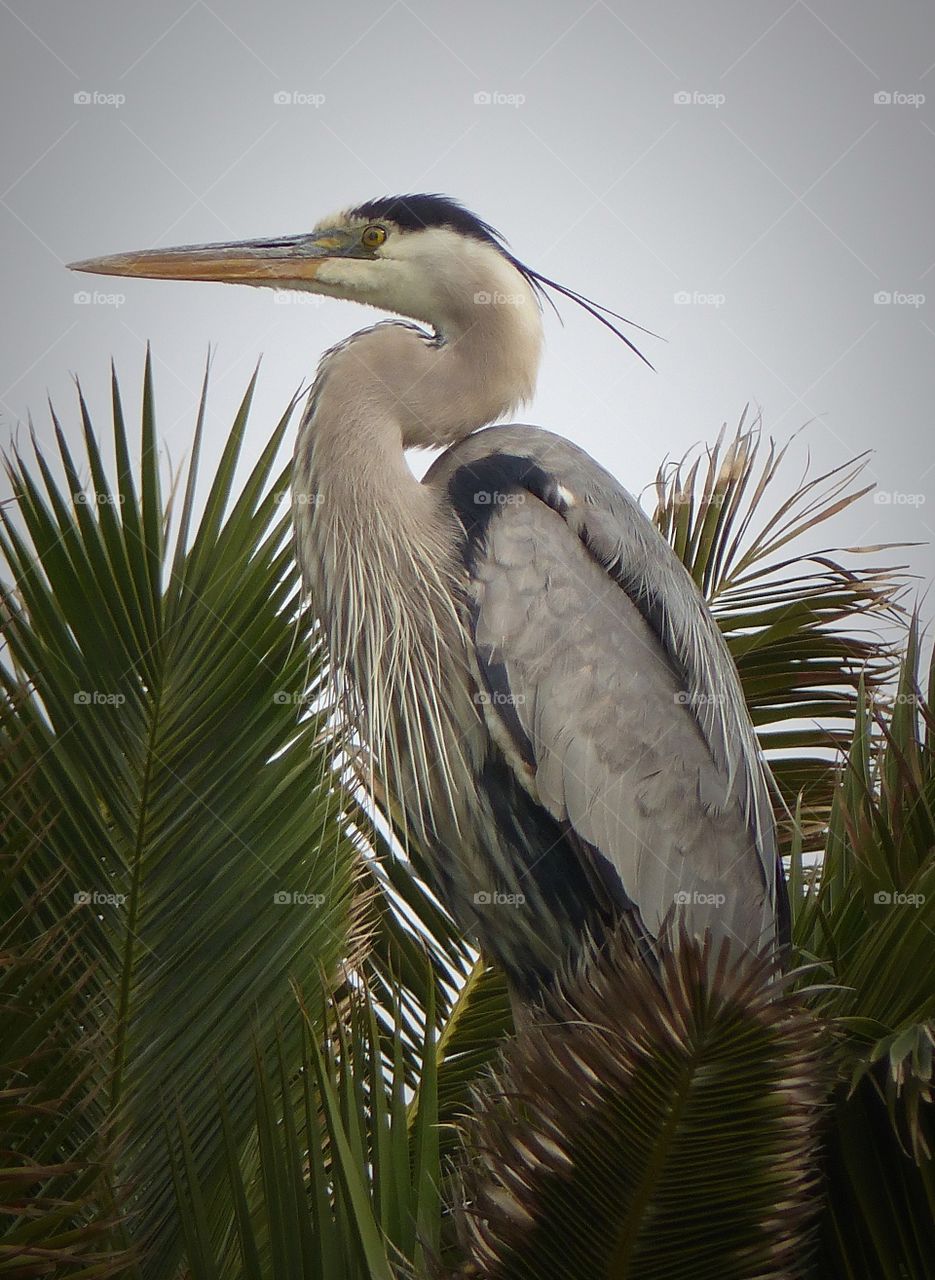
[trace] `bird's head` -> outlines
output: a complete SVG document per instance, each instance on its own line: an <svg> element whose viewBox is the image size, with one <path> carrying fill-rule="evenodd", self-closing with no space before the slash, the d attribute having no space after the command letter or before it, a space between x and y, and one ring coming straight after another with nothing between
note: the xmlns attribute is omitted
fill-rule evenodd
<svg viewBox="0 0 935 1280"><path fill-rule="evenodd" d="M378 199L323 219L308 233L277 238L178 247L118 254L71 264L72 269L100 274L195 281L214 281L303 291L363 303L445 329L471 320L477 305L527 305L537 311L534 283L493 229L452 200L434 194Z"/></svg>
<svg viewBox="0 0 935 1280"><path fill-rule="evenodd" d="M509 250L498 232L455 201L440 195L409 195L376 199L323 220L310 232L293 236L130 252L72 263L73 270L106 275L231 283L304 291L366 304L427 323L443 334L455 336L498 314L527 330L539 333L539 304L546 286L583 306L637 350L606 317L617 315L525 266Z"/></svg>

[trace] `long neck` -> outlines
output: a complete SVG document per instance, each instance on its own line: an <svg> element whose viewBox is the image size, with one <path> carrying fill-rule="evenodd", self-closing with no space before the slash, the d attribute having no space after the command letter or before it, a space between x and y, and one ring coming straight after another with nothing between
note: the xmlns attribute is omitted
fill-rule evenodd
<svg viewBox="0 0 935 1280"><path fill-rule="evenodd" d="M406 463L400 426L391 413L358 395L340 398L341 414L325 386L316 401L314 392L297 446L294 469L293 506L297 553L305 585L325 633L332 674L346 723L365 753L362 760L372 785L377 778L388 794L405 798L406 810L421 839L432 831L441 808L450 813L458 809L454 780L472 750L457 730L477 714L468 694L463 630L459 613L455 531L432 490L418 483Z"/></svg>
<svg viewBox="0 0 935 1280"><path fill-rule="evenodd" d="M325 355L311 392L296 444L294 479L296 517L313 537L302 569L328 592L348 558L365 557L388 573L388 564L399 564L401 573L424 577L444 564L443 548L451 545L450 517L440 508L438 497L415 480L405 459L405 448L449 445L509 412L533 393L543 336L538 304L528 284L508 262L490 254L473 262L476 275L461 279L458 293L435 302L435 336L409 323L382 324L355 335Z"/></svg>
<svg viewBox="0 0 935 1280"><path fill-rule="evenodd" d="M472 750L462 731L478 714L471 701L459 600L460 579L454 518L436 491L417 482L406 461L405 448L449 444L503 415L532 393L539 356L542 328L535 300L508 279L513 295L501 286L485 300L447 307L435 337L411 325L391 323L358 334L326 355L311 393L296 445L293 487L297 550L306 585L327 635L331 660L350 711L392 786L419 784L420 776L452 802L452 757ZM431 813L440 796L421 796L418 811Z"/></svg>
<svg viewBox="0 0 935 1280"><path fill-rule="evenodd" d="M369 579L368 601L360 600L360 608L370 607L382 573L389 590L391 575L420 574L423 561L439 552L440 514L431 494L414 477L405 458L406 425L418 420L419 407L407 382L414 367L432 363L424 339L413 330L389 324L356 335L326 355L313 386L296 443L292 497L298 532L308 534L301 565L336 643L336 620L348 621L348 577Z"/></svg>

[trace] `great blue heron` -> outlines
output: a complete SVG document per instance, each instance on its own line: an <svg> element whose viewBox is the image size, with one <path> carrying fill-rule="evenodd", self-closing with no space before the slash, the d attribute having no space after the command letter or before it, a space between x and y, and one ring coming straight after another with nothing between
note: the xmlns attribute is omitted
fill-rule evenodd
<svg viewBox="0 0 935 1280"><path fill-rule="evenodd" d="M519 998L532 996L563 966L627 918L636 936L650 942L670 919L757 950L783 939L787 907L765 771L731 656L694 582L632 497L582 450L552 433L526 425L490 426L532 396L542 348L541 299L547 286L580 303L611 327L614 314L521 264L493 229L455 202L435 194L378 199L321 221L311 234L130 253L73 264L79 270L113 275L230 282L299 290L361 302L421 323L387 321L355 334L324 355L298 433L294 467L295 546L303 577L325 630L346 710L431 861L437 888L460 921L501 964ZM420 483L409 470L406 448L446 448Z"/></svg>

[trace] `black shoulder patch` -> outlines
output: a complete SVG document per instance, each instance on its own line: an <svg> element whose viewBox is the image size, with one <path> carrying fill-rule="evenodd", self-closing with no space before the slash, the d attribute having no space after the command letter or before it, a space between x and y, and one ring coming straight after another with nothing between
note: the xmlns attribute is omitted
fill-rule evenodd
<svg viewBox="0 0 935 1280"><path fill-rule="evenodd" d="M530 457L501 453L494 453L457 469L448 481L449 497L465 531L464 561L470 571L484 545L488 526L494 514L506 503L509 496L525 489L564 518L568 509L557 480ZM599 552L585 524L576 532L587 551L608 573L628 596L669 653L671 661L684 680L685 674L678 654L669 651L667 640L668 629L663 602L648 594L639 580L620 562L609 563Z"/></svg>
<svg viewBox="0 0 935 1280"><path fill-rule="evenodd" d="M478 558L483 552L491 519L515 495L527 492L553 507L558 499L556 481L530 458L512 454L494 453L456 469L448 481L448 496L464 530L465 539L462 550L462 559L469 573L473 573ZM477 651L486 688L478 691L478 697L491 700L522 760L532 768L535 764L534 751L516 711L505 668L493 654L478 646Z"/></svg>
<svg viewBox="0 0 935 1280"><path fill-rule="evenodd" d="M514 496L523 492L529 493L564 516L566 505L560 497L556 480L529 457L494 452L473 463L461 465L451 476L448 483L449 498L464 530L463 561L469 573L473 572L477 559L483 552L491 519ZM492 701L522 760L532 768L536 764L533 749L516 711L505 668L490 652L483 652L479 645L478 655L486 689L480 690L478 696Z"/></svg>
<svg viewBox="0 0 935 1280"><path fill-rule="evenodd" d="M493 453L471 463L463 464L451 476L448 483L448 495L466 533L465 562L471 567L484 540L492 516L505 505L510 496L525 490L564 516L567 506L558 493L558 482L534 460L520 455Z"/></svg>

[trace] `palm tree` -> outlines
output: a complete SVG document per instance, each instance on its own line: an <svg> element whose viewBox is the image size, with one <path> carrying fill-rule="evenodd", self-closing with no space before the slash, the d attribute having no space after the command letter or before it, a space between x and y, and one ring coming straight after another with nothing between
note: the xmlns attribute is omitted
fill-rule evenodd
<svg viewBox="0 0 935 1280"><path fill-rule="evenodd" d="M31 468L19 454L11 462L15 507L3 511L0 542L14 586L4 592L4 747L0 778L12 876L3 882L9 906L22 917L17 946L43 963L39 942L51 930L61 956L46 998L68 1004L56 988L70 980L77 991L56 1031L62 1054L89 1058L68 1114L75 1146L108 1133L107 1206L120 1206L119 1246L139 1252L127 1275L171 1275L182 1246L166 1133L181 1098L192 1137L193 1160L207 1192L206 1216L219 1239L228 1228L231 1206L215 1193L226 1148L215 1118L220 1087L232 1103L232 1141L250 1146L251 1037L280 1031L292 1062L299 1060L302 1023L288 982L316 983L355 956L355 851L350 800L330 767L333 745L318 737L320 717L297 718L296 708L319 691L322 662L296 598L287 527L272 466L289 419L288 411L236 497L231 491L254 384L247 391L196 525L194 484L205 414L202 400L187 480L179 503L161 498L151 370L146 361L138 465L135 477L118 387L113 383L114 484L110 483L83 399L87 474L77 464L56 421L60 475L37 450ZM18 1190L7 1221L25 1234L29 1198L55 1194L40 1181ZM54 1146L38 1126L25 1152L41 1166ZM28 861L17 858L17 847L32 840Z"/></svg>
<svg viewBox="0 0 935 1280"><path fill-rule="evenodd" d="M205 411L203 393L183 492L161 498L151 370L147 359L135 466L115 378L111 472L84 402L78 399L87 457L76 463L56 422L59 458L12 456L14 502L0 513L4 585L0 784L5 932L0 933L0 1107L12 1174L1 1182L0 1274L220 1278L455 1276L817 1277L898 1280L926 1277L935 1209L931 1097L935 1003L935 788L930 704L918 687L918 638L899 615L900 572L813 545L816 528L861 496L860 460L780 494L784 451L763 443L756 423L658 475L656 520L709 599L730 645L772 770L793 898L796 963L781 992L769 971L723 972L712 986L699 948L677 938L653 975L620 944L590 975L569 975L562 1024L544 1018L515 1040L503 980L462 937L426 885L417 848L401 857L390 810L377 820L328 711L323 654L299 592L276 457L296 404L292 402L247 478L234 490L253 380L196 519L196 485Z"/></svg>

